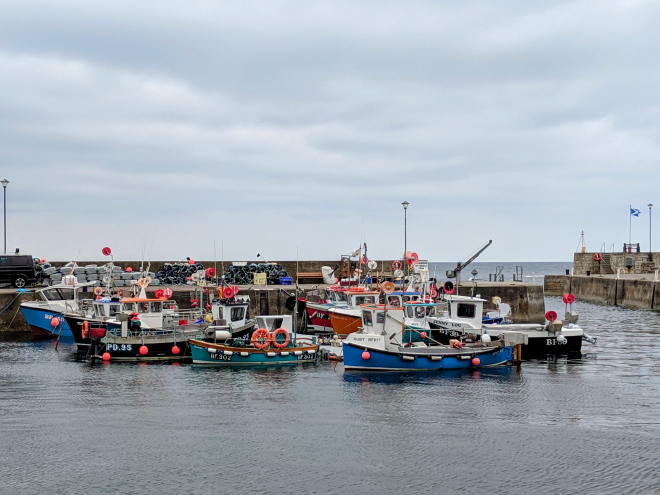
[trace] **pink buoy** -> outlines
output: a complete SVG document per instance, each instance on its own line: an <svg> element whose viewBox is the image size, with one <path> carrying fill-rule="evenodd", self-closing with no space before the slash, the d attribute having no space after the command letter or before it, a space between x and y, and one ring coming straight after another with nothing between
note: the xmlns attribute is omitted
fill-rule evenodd
<svg viewBox="0 0 660 495"><path fill-rule="evenodd" d="M167 288L165 289L163 289L163 297L168 298L172 297L173 293L173 292L171 289Z"/></svg>
<svg viewBox="0 0 660 495"><path fill-rule="evenodd" d="M40 261L42 264L47 262L48 261L44 258L43 257Z"/></svg>
<svg viewBox="0 0 660 495"><path fill-rule="evenodd" d="M362 358L365 360L369 360L370 358L370 354L369 352L365 350L362 354Z"/></svg>
<svg viewBox="0 0 660 495"><path fill-rule="evenodd" d="M52 327L55 328L59 326L60 322L58 318L54 317L52 317L50 322Z"/></svg>
<svg viewBox="0 0 660 495"><path fill-rule="evenodd" d="M126 270L126 272L130 272L129 273L133 271L132 267L127 267Z"/></svg>
<svg viewBox="0 0 660 495"><path fill-rule="evenodd" d="M479 366L480 362L480 359L478 357L474 357L471 361L473 366Z"/></svg>
<svg viewBox="0 0 660 495"><path fill-rule="evenodd" d="M148 351L148 349L146 345L142 345L139 349L140 354L142 355L146 355Z"/></svg>
<svg viewBox="0 0 660 495"><path fill-rule="evenodd" d="M195 263L196 262L192 259L190 259L188 263L191 265L194 265Z"/></svg>
<svg viewBox="0 0 660 495"><path fill-rule="evenodd" d="M179 347L175 345L174 347L173 345L172 352L174 355L178 355L180 351Z"/></svg>
<svg viewBox="0 0 660 495"><path fill-rule="evenodd" d="M422 338L427 338L427 333L425 332L421 332L421 334L420 334Z"/></svg>
<svg viewBox="0 0 660 495"><path fill-rule="evenodd" d="M109 352L104 352L102 356L103 361L106 361L104 362L110 361L111 357L111 356Z"/></svg>

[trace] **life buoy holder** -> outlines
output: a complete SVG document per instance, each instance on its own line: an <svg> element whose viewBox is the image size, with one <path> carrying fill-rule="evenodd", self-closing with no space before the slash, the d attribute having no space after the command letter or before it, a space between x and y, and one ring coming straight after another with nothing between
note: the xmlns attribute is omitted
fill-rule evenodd
<svg viewBox="0 0 660 495"><path fill-rule="evenodd" d="M271 333L267 329L260 328L255 330L250 340L253 346L258 349L265 349L269 348L272 341L272 337Z"/></svg>
<svg viewBox="0 0 660 495"><path fill-rule="evenodd" d="M400 270L402 267L402 263L399 261L394 261L392 264L393 271L394 270Z"/></svg>
<svg viewBox="0 0 660 495"><path fill-rule="evenodd" d="M602 257L600 253L595 253L593 256L594 260L597 261L601 261Z"/></svg>
<svg viewBox="0 0 660 495"><path fill-rule="evenodd" d="M277 328L271 335L273 346L280 349L287 347L290 342L290 334L286 329L282 328ZM277 336L280 335L284 335L284 341L278 343Z"/></svg>

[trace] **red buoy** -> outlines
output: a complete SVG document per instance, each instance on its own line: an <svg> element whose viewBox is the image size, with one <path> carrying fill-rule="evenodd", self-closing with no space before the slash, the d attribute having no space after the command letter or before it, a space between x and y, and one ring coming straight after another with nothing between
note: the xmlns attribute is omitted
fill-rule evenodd
<svg viewBox="0 0 660 495"><path fill-rule="evenodd" d="M111 255L111 249L108 247L104 247L102 250L102 254L105 256L107 256Z"/></svg>
<svg viewBox="0 0 660 495"><path fill-rule="evenodd" d="M563 297L563 302L567 304L571 304L575 301L575 297L571 294L564 294Z"/></svg>
<svg viewBox="0 0 660 495"><path fill-rule="evenodd" d="M50 322L52 327L55 328L59 326L60 322L58 318L57 317L53 317L52 319L51 317L51 322Z"/></svg>
<svg viewBox="0 0 660 495"><path fill-rule="evenodd" d="M427 338L427 333L425 332L421 332L420 335L423 338Z"/></svg>
<svg viewBox="0 0 660 495"><path fill-rule="evenodd" d="M223 290L223 294L224 298L229 299L233 298L234 296L234 292L232 288L230 287L225 287Z"/></svg>
<svg viewBox="0 0 660 495"><path fill-rule="evenodd" d="M194 265L195 263L196 262L192 259L190 259L188 263L191 265Z"/></svg>
<svg viewBox="0 0 660 495"><path fill-rule="evenodd" d="M179 347L175 345L174 347L173 345L172 352L174 355L178 355L180 351Z"/></svg>
<svg viewBox="0 0 660 495"><path fill-rule="evenodd" d="M205 274L206 272L206 277L209 278L215 277L216 273L216 272L214 268L207 268Z"/></svg>
<svg viewBox="0 0 660 495"><path fill-rule="evenodd" d="M551 322L555 321L557 318L557 313L553 311L547 311L545 315L546 319Z"/></svg>
<svg viewBox="0 0 660 495"><path fill-rule="evenodd" d="M142 345L139 349L140 354L142 355L146 355L148 351L148 349L146 345Z"/></svg>
<svg viewBox="0 0 660 495"><path fill-rule="evenodd" d="M126 270L126 272L130 272L129 273L133 271L132 267L127 267Z"/></svg>
<svg viewBox="0 0 660 495"><path fill-rule="evenodd" d="M108 362L106 361L110 361L111 357L110 353L106 352L104 352L102 356L103 361Z"/></svg>
<svg viewBox="0 0 660 495"><path fill-rule="evenodd" d="M473 366L478 366L480 363L480 359L478 357L474 357L471 362Z"/></svg>
<svg viewBox="0 0 660 495"><path fill-rule="evenodd" d="M239 292L239 287L236 285L232 285L231 288L233 292L234 296L238 294Z"/></svg>
<svg viewBox="0 0 660 495"><path fill-rule="evenodd" d="M47 262L48 261L44 258L43 257L40 261L42 264Z"/></svg>
<svg viewBox="0 0 660 495"><path fill-rule="evenodd" d="M370 358L370 354L366 349L362 354L362 358L365 360L369 360Z"/></svg>
<svg viewBox="0 0 660 495"><path fill-rule="evenodd" d="M161 289L157 289L154 294L157 299L163 298L164 294L164 291Z"/></svg>

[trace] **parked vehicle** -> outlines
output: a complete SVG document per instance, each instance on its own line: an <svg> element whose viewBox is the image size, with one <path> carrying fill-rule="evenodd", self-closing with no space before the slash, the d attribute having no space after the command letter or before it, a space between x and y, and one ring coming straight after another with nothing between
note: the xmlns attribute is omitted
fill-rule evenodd
<svg viewBox="0 0 660 495"><path fill-rule="evenodd" d="M10 283L17 288L22 288L32 283L36 282L36 275L33 257L28 255L0 255L0 283Z"/></svg>

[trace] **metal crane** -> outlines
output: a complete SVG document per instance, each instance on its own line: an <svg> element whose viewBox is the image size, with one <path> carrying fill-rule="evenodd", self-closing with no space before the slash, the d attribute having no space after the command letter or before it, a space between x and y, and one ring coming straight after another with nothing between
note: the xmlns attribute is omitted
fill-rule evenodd
<svg viewBox="0 0 660 495"><path fill-rule="evenodd" d="M448 270L446 273L447 278L456 278L456 285L458 286L460 283L460 279L461 271L465 268L472 262L486 249L494 242L490 240L465 262L458 262L456 268L453 270Z"/></svg>

